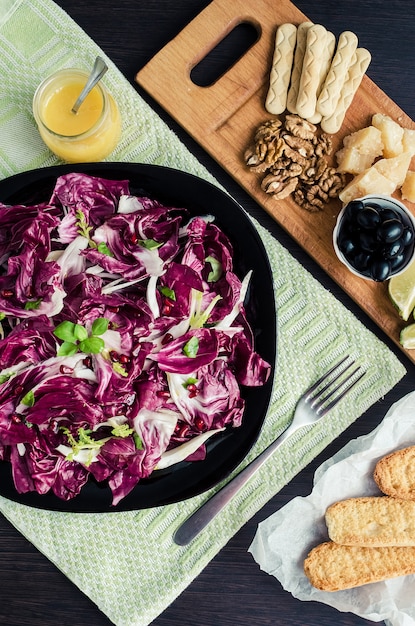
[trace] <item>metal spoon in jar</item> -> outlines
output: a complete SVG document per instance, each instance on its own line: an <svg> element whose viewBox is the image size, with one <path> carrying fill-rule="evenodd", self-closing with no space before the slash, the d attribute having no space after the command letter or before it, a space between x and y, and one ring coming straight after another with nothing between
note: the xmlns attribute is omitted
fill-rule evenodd
<svg viewBox="0 0 415 626"><path fill-rule="evenodd" d="M71 109L73 113L77 113L81 105L87 96L93 88L101 79L108 69L108 66L102 58L98 56L95 61L93 68L89 77L83 89L75 103Z"/></svg>

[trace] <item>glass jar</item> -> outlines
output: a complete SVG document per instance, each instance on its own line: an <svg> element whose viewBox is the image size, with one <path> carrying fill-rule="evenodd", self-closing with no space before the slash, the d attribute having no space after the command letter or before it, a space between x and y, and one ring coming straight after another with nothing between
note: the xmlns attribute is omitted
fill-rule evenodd
<svg viewBox="0 0 415 626"><path fill-rule="evenodd" d="M88 73L78 69L63 69L51 75L41 83L34 94L33 103L33 112L41 137L50 150L66 162L72 163L101 161L111 153L118 143L121 130L121 118L116 102L102 84L98 83L92 90L76 113L71 110L76 100L83 88L88 78Z"/></svg>

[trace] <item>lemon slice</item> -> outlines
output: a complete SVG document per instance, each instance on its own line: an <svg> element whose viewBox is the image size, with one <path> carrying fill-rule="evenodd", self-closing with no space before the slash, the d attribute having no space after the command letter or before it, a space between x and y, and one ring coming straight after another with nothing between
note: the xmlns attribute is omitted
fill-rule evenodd
<svg viewBox="0 0 415 626"><path fill-rule="evenodd" d="M402 346L406 349L415 349L415 324L411 324L406 327L401 331L400 336L400 342Z"/></svg>
<svg viewBox="0 0 415 626"><path fill-rule="evenodd" d="M402 319L407 321L411 313L415 307L415 259L400 275L390 277L388 288L389 296L392 302L397 309Z"/></svg>

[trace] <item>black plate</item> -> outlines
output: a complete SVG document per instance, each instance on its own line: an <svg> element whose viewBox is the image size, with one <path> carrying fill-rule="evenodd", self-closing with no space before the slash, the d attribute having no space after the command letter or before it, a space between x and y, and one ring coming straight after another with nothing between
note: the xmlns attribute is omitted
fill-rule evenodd
<svg viewBox="0 0 415 626"><path fill-rule="evenodd" d="M234 261L236 273L242 278L250 268L253 272L247 307L247 314L255 335L256 349L262 357L274 366L276 358L276 317L272 275L267 255L259 235L242 209L234 200L215 186L195 176L173 169L151 165L119 163L92 163L86 164L56 166L22 173L0 181L0 201L6 204L28 204L48 200L58 176L76 171L115 180L125 179L130 181L130 190L135 195L151 195L167 205L186 207L192 215L214 214L217 223L229 237L234 247ZM66 502L51 494L40 495L36 493L18 494L12 480L10 463L0 462L0 494L21 503L44 509L79 512L103 512L140 509L168 504L192 497L210 488L229 475L244 458L256 440L264 420L270 400L273 377L272 373L266 385L258 388L243 388L242 395L247 403L241 427L227 430L214 436L207 444L208 453L204 461L191 463L184 461L170 468L154 472L152 476L142 481L114 508L111 504L112 496L109 487L89 481L76 498Z"/></svg>

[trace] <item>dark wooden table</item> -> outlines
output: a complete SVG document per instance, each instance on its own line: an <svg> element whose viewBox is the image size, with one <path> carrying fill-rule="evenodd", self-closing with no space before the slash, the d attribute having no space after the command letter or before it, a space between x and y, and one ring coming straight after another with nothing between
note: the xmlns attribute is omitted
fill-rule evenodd
<svg viewBox="0 0 415 626"><path fill-rule="evenodd" d="M326 626L333 625L356 626L372 623L350 614L342 614L322 604L312 602L302 603L283 590L274 578L261 572L247 551L259 523L297 495L306 495L310 492L315 469L349 440L372 430L395 401L415 388L415 367L331 280L237 185L233 180L160 109L152 102L154 107L198 158L246 209L267 225L300 262L306 265L317 279L330 290L397 354L407 368L407 375L394 389L363 415L261 510L229 543L179 598L153 623L157 626L258 626L279 625ZM108 626L112 623L59 571L4 519L0 516L0 625L7 626ZM413 91L415 16L415 3L408 0L297 0L296 4L312 21L323 24L337 35L344 30L353 30L359 36L360 44L370 49L373 59L367 74L408 114L414 119L415 107ZM166 43L209 3L204 0L59 0L58 4L96 41L133 85L136 72ZM247 0L247 4L255 5L255 0Z"/></svg>

